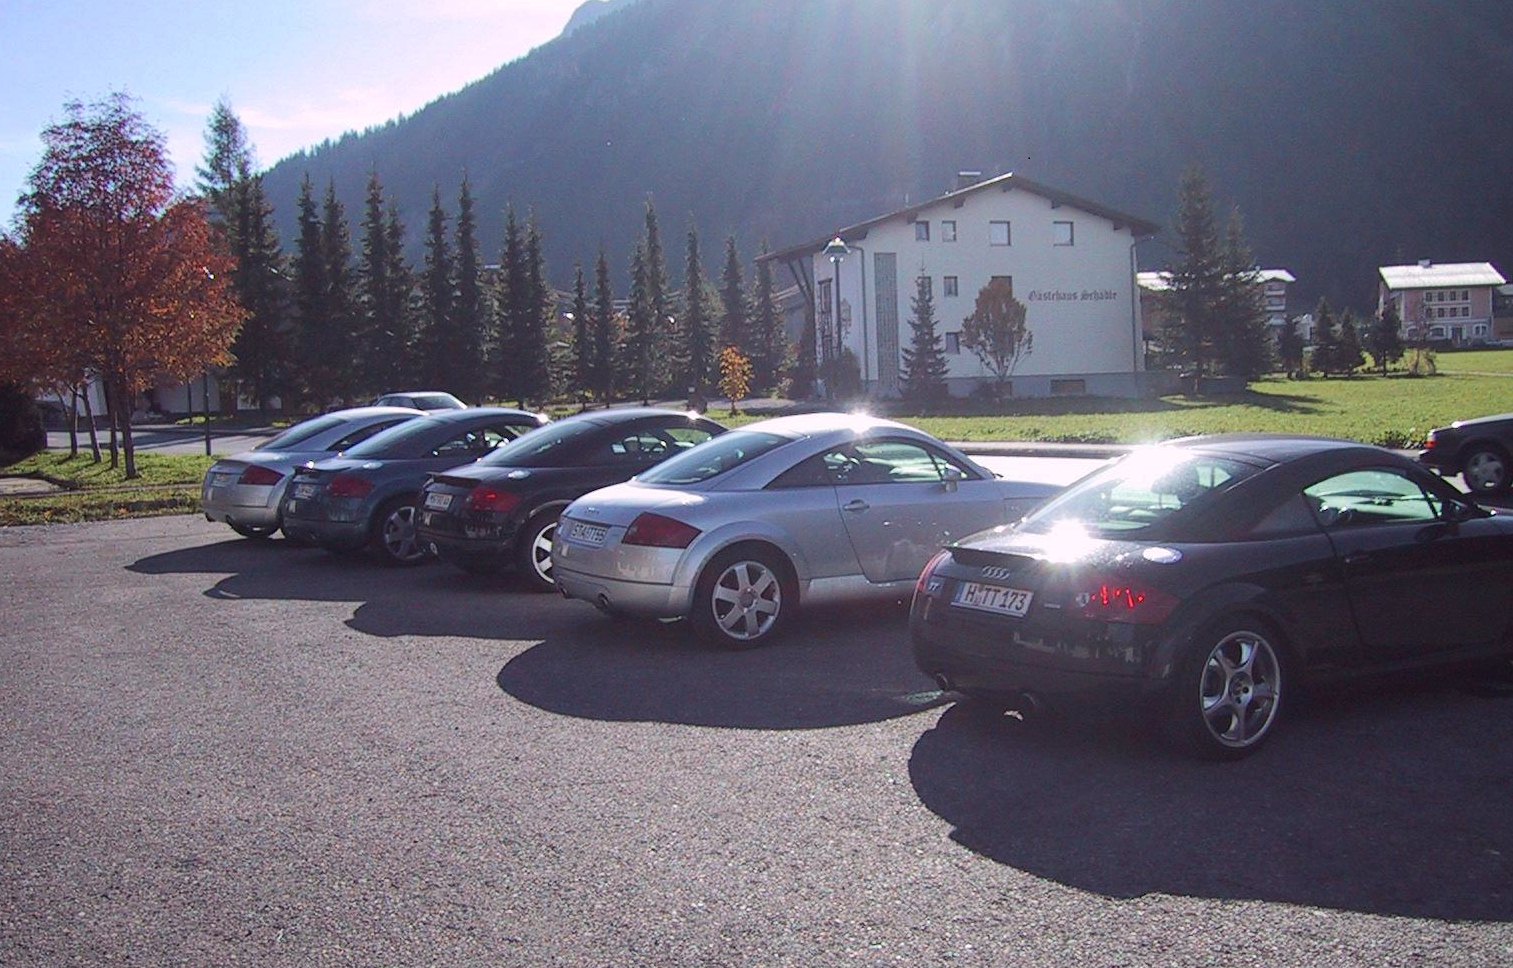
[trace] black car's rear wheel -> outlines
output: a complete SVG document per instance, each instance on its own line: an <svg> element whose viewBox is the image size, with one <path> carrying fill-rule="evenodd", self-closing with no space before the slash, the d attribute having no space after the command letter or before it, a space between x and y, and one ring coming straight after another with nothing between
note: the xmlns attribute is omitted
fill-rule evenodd
<svg viewBox="0 0 1513 968"><path fill-rule="evenodd" d="M516 543L516 570L522 581L528 588L538 591L553 591L557 587L553 575L551 552L553 538L557 527L559 512L554 509L534 514L522 528Z"/></svg>
<svg viewBox="0 0 1513 968"><path fill-rule="evenodd" d="M697 631L707 640L731 648L751 648L772 640L785 624L796 603L796 595L788 586L784 564L774 552L761 549L744 549L738 547L722 552L704 569L695 591L691 620Z"/></svg>
<svg viewBox="0 0 1513 968"><path fill-rule="evenodd" d="M416 528L416 512L414 498L396 498L384 505L376 515L372 545L384 563L394 565L412 565L420 563L428 556L429 550L419 539Z"/></svg>
<svg viewBox="0 0 1513 968"><path fill-rule="evenodd" d="M1249 617L1216 624L1196 638L1180 669L1172 725L1178 740L1198 755L1215 759L1237 759L1255 751L1270 735L1283 706L1284 667L1281 650L1269 628Z"/></svg>
<svg viewBox="0 0 1513 968"><path fill-rule="evenodd" d="M1492 445L1477 445L1468 452L1462 462L1462 475L1468 489L1474 493L1483 494L1499 493L1508 490L1510 482L1509 457L1499 448Z"/></svg>

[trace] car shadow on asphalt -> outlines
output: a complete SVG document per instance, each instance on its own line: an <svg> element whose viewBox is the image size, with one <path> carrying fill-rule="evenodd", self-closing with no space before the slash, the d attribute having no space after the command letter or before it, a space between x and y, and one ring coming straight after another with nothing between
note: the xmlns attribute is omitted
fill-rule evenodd
<svg viewBox="0 0 1513 968"><path fill-rule="evenodd" d="M813 729L880 721L918 713L944 701L931 682L915 669L909 650L903 607L835 608L798 619L779 640L758 649L731 651L701 643L684 624L612 619L584 609L582 621L553 633L506 664L498 675L499 688L516 699L557 714L604 721L651 722L750 729Z"/></svg>
<svg viewBox="0 0 1513 968"><path fill-rule="evenodd" d="M1184 759L1120 716L1095 721L990 719L965 706L951 706L917 741L910 760L910 778L923 804L953 826L952 839L984 857L1069 886L1120 899L1153 893L1227 900L1261 900L1383 915L1452 920L1513 921L1513 698L1474 696L1443 681L1353 689L1301 705L1262 751L1243 761L1224 764Z"/></svg>

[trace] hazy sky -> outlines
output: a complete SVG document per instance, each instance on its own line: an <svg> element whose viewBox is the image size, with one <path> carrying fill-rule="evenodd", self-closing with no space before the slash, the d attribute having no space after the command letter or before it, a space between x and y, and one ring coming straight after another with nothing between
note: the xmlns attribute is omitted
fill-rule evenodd
<svg viewBox="0 0 1513 968"><path fill-rule="evenodd" d="M146 120L165 134L180 188L190 187L203 156L206 121L216 100L225 96L246 127L262 168L301 148L411 112L487 74L557 36L581 0L263 0L249 3L208 0L0 0L0 226L10 226L15 200L41 156L40 131L61 118L67 100L98 101L117 89L132 94Z"/></svg>

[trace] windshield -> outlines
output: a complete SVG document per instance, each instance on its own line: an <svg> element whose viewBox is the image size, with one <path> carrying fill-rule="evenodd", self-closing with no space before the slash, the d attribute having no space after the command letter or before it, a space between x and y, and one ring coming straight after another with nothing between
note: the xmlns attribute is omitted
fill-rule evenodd
<svg viewBox="0 0 1513 968"><path fill-rule="evenodd" d="M284 450L291 449L315 436L344 423L346 418L333 415L328 415L313 418L295 425L256 447L257 450Z"/></svg>
<svg viewBox="0 0 1513 968"><path fill-rule="evenodd" d="M1136 452L1076 484L1029 515L1021 525L1023 529L1044 534L1074 524L1088 532L1110 536L1131 536L1153 525L1179 517L1210 501L1215 494L1255 472L1251 466L1221 457L1155 448Z"/></svg>
<svg viewBox="0 0 1513 968"><path fill-rule="evenodd" d="M574 443L600 430L601 426L597 421L583 420L566 420L545 425L529 432L481 459L479 463L494 466L547 467L564 466L569 462Z"/></svg>
<svg viewBox="0 0 1513 968"><path fill-rule="evenodd" d="M784 444L792 442L792 438L767 433L750 431L734 431L713 438L669 459L634 478L642 483L665 485L689 485L707 480L743 464Z"/></svg>

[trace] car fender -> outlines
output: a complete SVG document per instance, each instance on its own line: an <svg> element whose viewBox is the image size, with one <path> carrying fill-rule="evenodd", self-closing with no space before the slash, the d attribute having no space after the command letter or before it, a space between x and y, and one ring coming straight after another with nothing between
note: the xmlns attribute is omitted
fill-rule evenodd
<svg viewBox="0 0 1513 968"><path fill-rule="evenodd" d="M674 587L686 590L691 608L692 594L700 574L709 562L725 549L744 542L758 542L772 545L785 555L793 567L802 600L809 579L810 569L798 543L782 529L761 521L741 521L729 523L699 535L689 547L680 560L674 575Z"/></svg>
<svg viewBox="0 0 1513 968"><path fill-rule="evenodd" d="M1293 642L1292 630L1296 625L1285 611L1279 608L1263 587L1249 583L1235 582L1207 587L1186 599L1168 621L1165 632L1156 642L1147 666L1152 676L1159 679L1170 679L1174 674L1185 650L1207 625L1220 615L1240 611L1257 614L1280 630L1289 643Z"/></svg>

